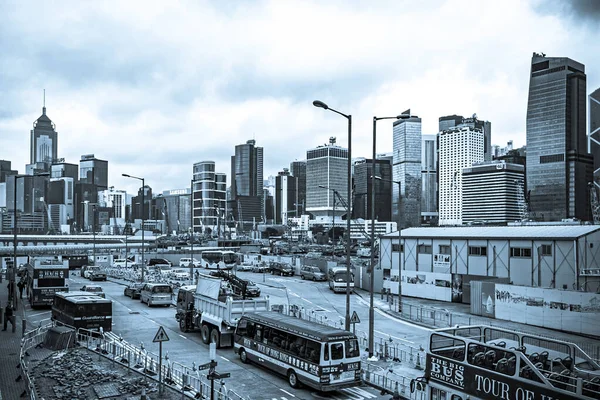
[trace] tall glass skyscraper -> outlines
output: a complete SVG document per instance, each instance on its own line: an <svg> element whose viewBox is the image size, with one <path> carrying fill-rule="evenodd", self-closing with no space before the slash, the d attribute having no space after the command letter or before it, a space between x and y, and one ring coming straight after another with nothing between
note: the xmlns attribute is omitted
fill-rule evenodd
<svg viewBox="0 0 600 400"><path fill-rule="evenodd" d="M587 152L586 118L586 78L584 65L568 58L547 57L543 54L534 53L532 58L526 126L527 134L526 180L527 189L530 193L530 206L533 217L538 220L549 221L559 221L566 218L576 218L586 221L591 219L588 185L593 175L593 157Z"/></svg>
<svg viewBox="0 0 600 400"><path fill-rule="evenodd" d="M246 143L235 146L235 155L231 157L231 208L236 221L243 224L239 226L244 230L251 228L255 224L261 222L265 216L265 208L263 186L263 148L256 146L255 140L248 140Z"/></svg>
<svg viewBox="0 0 600 400"><path fill-rule="evenodd" d="M49 167L57 158L57 134L54 123L49 118L46 114L46 108L44 105L42 114L33 124L33 129L31 130L30 151L30 164L45 163Z"/></svg>
<svg viewBox="0 0 600 400"><path fill-rule="evenodd" d="M393 125L393 180L400 183L400 189L397 184L393 184L393 201L392 205L393 215L393 220L400 222L399 230L409 227L420 226L422 185L421 164L421 150L422 146L421 125L421 119L415 115L407 119L395 121Z"/></svg>

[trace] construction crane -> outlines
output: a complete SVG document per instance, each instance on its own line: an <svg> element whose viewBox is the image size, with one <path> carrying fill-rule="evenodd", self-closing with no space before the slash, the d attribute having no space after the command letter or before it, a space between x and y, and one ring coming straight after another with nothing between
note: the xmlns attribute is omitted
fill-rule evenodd
<svg viewBox="0 0 600 400"><path fill-rule="evenodd" d="M520 219L522 222L527 221L530 219L528 203L525 197L523 185L523 181L516 179L514 182L516 186L517 192L517 201L519 212Z"/></svg>
<svg viewBox="0 0 600 400"><path fill-rule="evenodd" d="M600 202L598 196L598 190L596 182L589 182L588 185L590 189L590 199L591 209L593 220L593 225L600 224Z"/></svg>

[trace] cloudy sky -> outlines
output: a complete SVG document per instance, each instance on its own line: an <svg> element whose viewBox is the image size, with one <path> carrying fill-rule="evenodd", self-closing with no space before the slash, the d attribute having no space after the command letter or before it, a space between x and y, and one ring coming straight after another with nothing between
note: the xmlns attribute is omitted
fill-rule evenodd
<svg viewBox="0 0 600 400"><path fill-rule="evenodd" d="M525 121L531 52L572 58L586 65L588 94L600 86L600 1L505 0L499 1L462 0L386 1L317 0L225 1L34 1L0 0L0 155L23 174L29 161L30 129L41 113L44 88L48 115L58 127L58 155L75 164L84 153L109 161L109 184L134 194L139 183L121 176L122 172L143 177L155 192L189 186L193 162L214 160L218 171L230 174L230 158L236 145L253 138L264 150L265 176L274 175L292 161L305 159L307 149L327 142L330 136L337 136L339 145L347 146L346 119L311 105L316 98L353 117L353 155L370 157L373 116L394 116L408 108L423 119L422 134L435 134L439 116L451 114L476 115L492 122L492 143L502 145L512 139L517 147L525 144ZM391 121L378 122L378 152L391 152Z"/></svg>

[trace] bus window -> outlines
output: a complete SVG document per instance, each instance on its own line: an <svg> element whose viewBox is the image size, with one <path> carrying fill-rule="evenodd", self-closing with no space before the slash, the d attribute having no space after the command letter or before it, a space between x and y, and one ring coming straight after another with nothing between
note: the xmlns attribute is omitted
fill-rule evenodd
<svg viewBox="0 0 600 400"><path fill-rule="evenodd" d="M329 346L330 345L326 344L324 346L324 359L325 361L329 361Z"/></svg>
<svg viewBox="0 0 600 400"><path fill-rule="evenodd" d="M331 351L331 356L332 360L339 360L344 358L343 343L332 343L331 345L330 343Z"/></svg>
<svg viewBox="0 0 600 400"><path fill-rule="evenodd" d="M248 321L244 319L241 319L239 322L236 330L238 335L246 337L247 335L247 331Z"/></svg>
<svg viewBox="0 0 600 400"><path fill-rule="evenodd" d="M346 356L347 358L354 357L359 357L360 355L360 351L358 345L358 341L355 339L349 339L351 340L346 340L345 345L346 343Z"/></svg>
<svg viewBox="0 0 600 400"><path fill-rule="evenodd" d="M450 358L457 360L464 360L465 352L466 345L464 341L447 337L442 335L432 334L430 342L430 350L432 354L434 354Z"/></svg>
<svg viewBox="0 0 600 400"><path fill-rule="evenodd" d="M311 340L307 340L306 349L306 358L310 361L316 363L318 363L320 359L320 347L318 343L314 342Z"/></svg>

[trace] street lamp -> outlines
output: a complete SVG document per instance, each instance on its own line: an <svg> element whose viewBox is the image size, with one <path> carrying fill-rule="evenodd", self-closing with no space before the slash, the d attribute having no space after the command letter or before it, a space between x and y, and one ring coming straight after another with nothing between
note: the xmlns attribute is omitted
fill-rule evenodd
<svg viewBox="0 0 600 400"><path fill-rule="evenodd" d="M376 124L378 120L391 119L395 119L397 120L410 118L410 108L399 115L394 117L373 117L372 157L371 186L371 236L370 263L371 267L370 286L370 297L369 320L369 357L373 357L374 339L374 275L375 253L375 203L376 199L375 186L375 180L373 177L381 179L381 177L376 177ZM400 202L398 205L398 215L400 215ZM400 225L398 225L398 231L400 237ZM401 311L401 305L399 307Z"/></svg>
<svg viewBox="0 0 600 400"><path fill-rule="evenodd" d="M189 276L192 285L194 282L193 270L194 264L194 229L193 206L193 198L194 182L193 177L190 182L191 191L190 194L191 221L191 227L190 225L191 233L191 256L189 268Z"/></svg>
<svg viewBox="0 0 600 400"><path fill-rule="evenodd" d="M349 205L351 201L352 174L351 155L351 146L352 116L340 112L334 109L328 107L328 105L316 99L312 104L316 107L331 111L340 115L346 118L348 122L348 156L347 169L348 167L347 176L347 199ZM347 232L346 257L347 276L346 289L346 305L345 326L345 330L350 331L350 281L350 263L351 265L350 256L351 249L350 236L351 226L350 207L348 207L347 224Z"/></svg>
<svg viewBox="0 0 600 400"><path fill-rule="evenodd" d="M145 278L145 257L144 248L145 242L144 233L144 229L145 215L144 217L145 209L145 182L144 178L128 175L130 174L122 174L123 177L126 177L139 180L142 182L142 220L141 224L142 232L142 262L141 281L144 282Z"/></svg>

